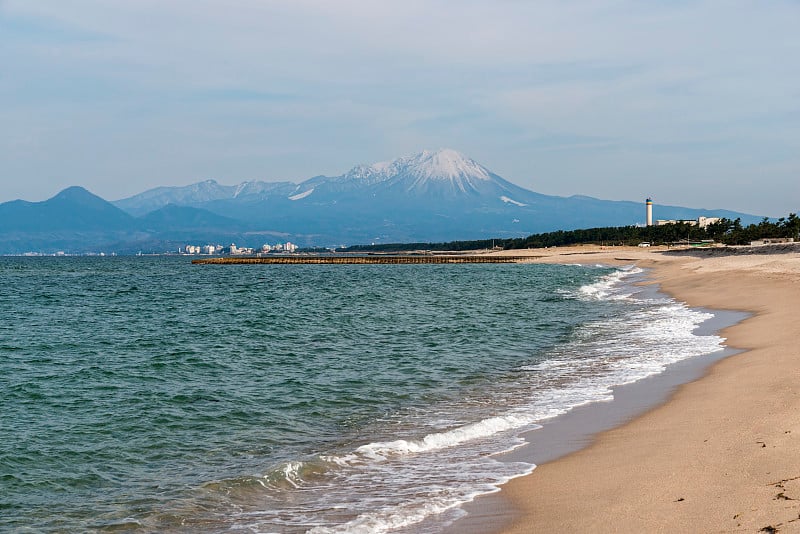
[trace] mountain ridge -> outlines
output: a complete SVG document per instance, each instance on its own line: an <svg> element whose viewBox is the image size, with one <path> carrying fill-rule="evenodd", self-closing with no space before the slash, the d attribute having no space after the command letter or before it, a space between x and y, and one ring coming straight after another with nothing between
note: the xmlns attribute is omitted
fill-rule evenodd
<svg viewBox="0 0 800 534"><path fill-rule="evenodd" d="M396 187L407 191L428 192L447 183L451 192L474 194L480 192L482 185L492 182L500 183L509 190L522 189L493 173L472 159L453 149L441 149L434 151L425 150L419 153L369 165L356 165L344 174L332 177L319 175L296 184L292 182L272 182L252 181L228 186L222 185L211 179L180 187L159 187L113 202L117 206L132 214L141 215L148 209L155 209L169 203L180 205L197 205L202 203L248 196L253 196L252 190L276 196L285 195L286 199L296 201L310 197L321 186L330 190L342 191L377 185ZM170 200L159 200L148 205L147 201L163 198ZM198 191L206 191L205 195L199 195ZM208 194L209 189L213 191L213 195Z"/></svg>
<svg viewBox="0 0 800 534"><path fill-rule="evenodd" d="M99 245L117 244L119 250L133 251L143 243L171 248L199 242L234 243L241 246L262 246L261 240L275 235L303 246L332 246L377 242L431 242L520 237L548 231L609 226L626 226L644 223L644 202L602 200L581 195L562 197L541 194L511 183L480 164L455 150L441 148L370 165L356 165L340 176L315 176L299 183L249 181L227 186L210 179L185 186L162 186L110 203L78 186L67 188L48 200L37 203L16 201L0 204L0 253L20 253L29 249L42 250L95 250ZM656 217L666 219L694 219L701 215L743 219L744 223L759 221L760 217L730 211L657 206Z"/></svg>
<svg viewBox="0 0 800 534"><path fill-rule="evenodd" d="M27 232L45 229L52 225L52 220L56 220L61 231L97 231L127 229L134 222L134 217L98 196L79 186L71 186L61 191L49 199L38 202L32 202L17 200L0 205L0 227L5 231L13 231Z"/></svg>

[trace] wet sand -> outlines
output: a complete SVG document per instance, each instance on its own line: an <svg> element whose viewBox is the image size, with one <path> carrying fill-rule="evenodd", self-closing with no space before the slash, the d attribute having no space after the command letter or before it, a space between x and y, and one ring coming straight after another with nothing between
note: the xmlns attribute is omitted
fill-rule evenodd
<svg viewBox="0 0 800 534"><path fill-rule="evenodd" d="M711 366L702 377L677 388L664 403L626 423L572 445L586 448L540 465L531 475L513 480L498 494L476 501L471 518L482 523L477 531L514 533L555 532L800 532L800 305L800 254L728 256L703 258L663 255L656 249L577 247L570 249L549 249L534 261L565 263L634 263L652 269L651 274L662 290L692 306L751 312L751 317L721 332L728 345L743 350ZM573 426L592 426L577 419Z"/></svg>

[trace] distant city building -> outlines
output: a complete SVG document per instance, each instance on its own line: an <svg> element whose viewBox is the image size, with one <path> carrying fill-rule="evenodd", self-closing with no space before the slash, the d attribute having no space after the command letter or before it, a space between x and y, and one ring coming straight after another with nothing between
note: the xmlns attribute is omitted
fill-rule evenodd
<svg viewBox="0 0 800 534"><path fill-rule="evenodd" d="M713 224L720 222L722 218L714 217L708 217L700 216L697 221L700 228L705 228Z"/></svg>
<svg viewBox="0 0 800 534"><path fill-rule="evenodd" d="M208 244L203 246L193 245L186 245L178 251L185 254L196 255L200 254L207 255L219 255L223 254L238 255L256 255L267 254L271 252L295 252L300 247L290 242L272 245L265 244L258 249L247 247L240 247L233 243L226 247L219 245Z"/></svg>
<svg viewBox="0 0 800 534"><path fill-rule="evenodd" d="M252 255L256 252L253 248L243 247L241 248L232 243L229 248L230 255Z"/></svg>
<svg viewBox="0 0 800 534"><path fill-rule="evenodd" d="M672 224L687 224L693 226L697 226L700 228L705 228L710 225L719 222L722 218L701 216L694 220L681 220L673 219L669 220L659 219L655 221L655 226L660 226ZM653 226L653 204L652 199L648 197L646 200L646 226Z"/></svg>
<svg viewBox="0 0 800 534"><path fill-rule="evenodd" d="M697 226L700 228L705 228L712 224L719 222L721 218L699 216L698 219L684 220L679 220L675 219L669 220L664 220L660 219L656 220L656 226L661 226L675 224L686 224L692 226Z"/></svg>
<svg viewBox="0 0 800 534"><path fill-rule="evenodd" d="M678 220L674 219L670 220L665 220L657 219L656 222L656 226L661 226L679 224L686 224L692 226L698 226L698 220Z"/></svg>
<svg viewBox="0 0 800 534"><path fill-rule="evenodd" d="M264 244L258 252L258 254L268 254L274 252L295 252L300 247L290 242L284 243L277 243L274 245Z"/></svg>

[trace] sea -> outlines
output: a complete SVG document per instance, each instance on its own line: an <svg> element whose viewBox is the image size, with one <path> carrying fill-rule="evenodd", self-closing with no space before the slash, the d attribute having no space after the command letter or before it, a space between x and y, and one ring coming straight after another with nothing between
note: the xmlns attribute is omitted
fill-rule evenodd
<svg viewBox="0 0 800 534"><path fill-rule="evenodd" d="M504 454L536 439L536 429L578 406L611 400L614 387L661 373L672 363L722 350L724 339L697 328L714 314L689 307L642 285L648 274L637 267L526 264L386 265L193 265L187 257L0 257L0 532L170 532L323 533L440 532L464 514L462 505L516 477L534 472L534 463L504 459Z"/></svg>

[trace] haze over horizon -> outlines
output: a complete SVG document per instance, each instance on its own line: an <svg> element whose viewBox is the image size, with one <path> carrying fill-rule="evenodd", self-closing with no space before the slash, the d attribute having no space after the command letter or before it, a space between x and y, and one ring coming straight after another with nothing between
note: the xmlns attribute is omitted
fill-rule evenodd
<svg viewBox="0 0 800 534"><path fill-rule="evenodd" d="M147 0L129 3L0 0L0 93L4 131L0 136L1 202L17 199L40 201L76 184L108 200L118 200L158 186L180 186L211 179L228 185L252 180L300 182L316 175L339 176L356 165L387 161L427 149L454 148L515 184L543 194L639 201L650 195L658 204L727 209L777 217L800 209L800 73L791 68L800 50L800 3L777 0L722 2L703 0L660 4L610 0L572 3L469 0L456 7L444 1L374 2L347 0L333 4L317 0L202 2L178 0L165 4Z"/></svg>

